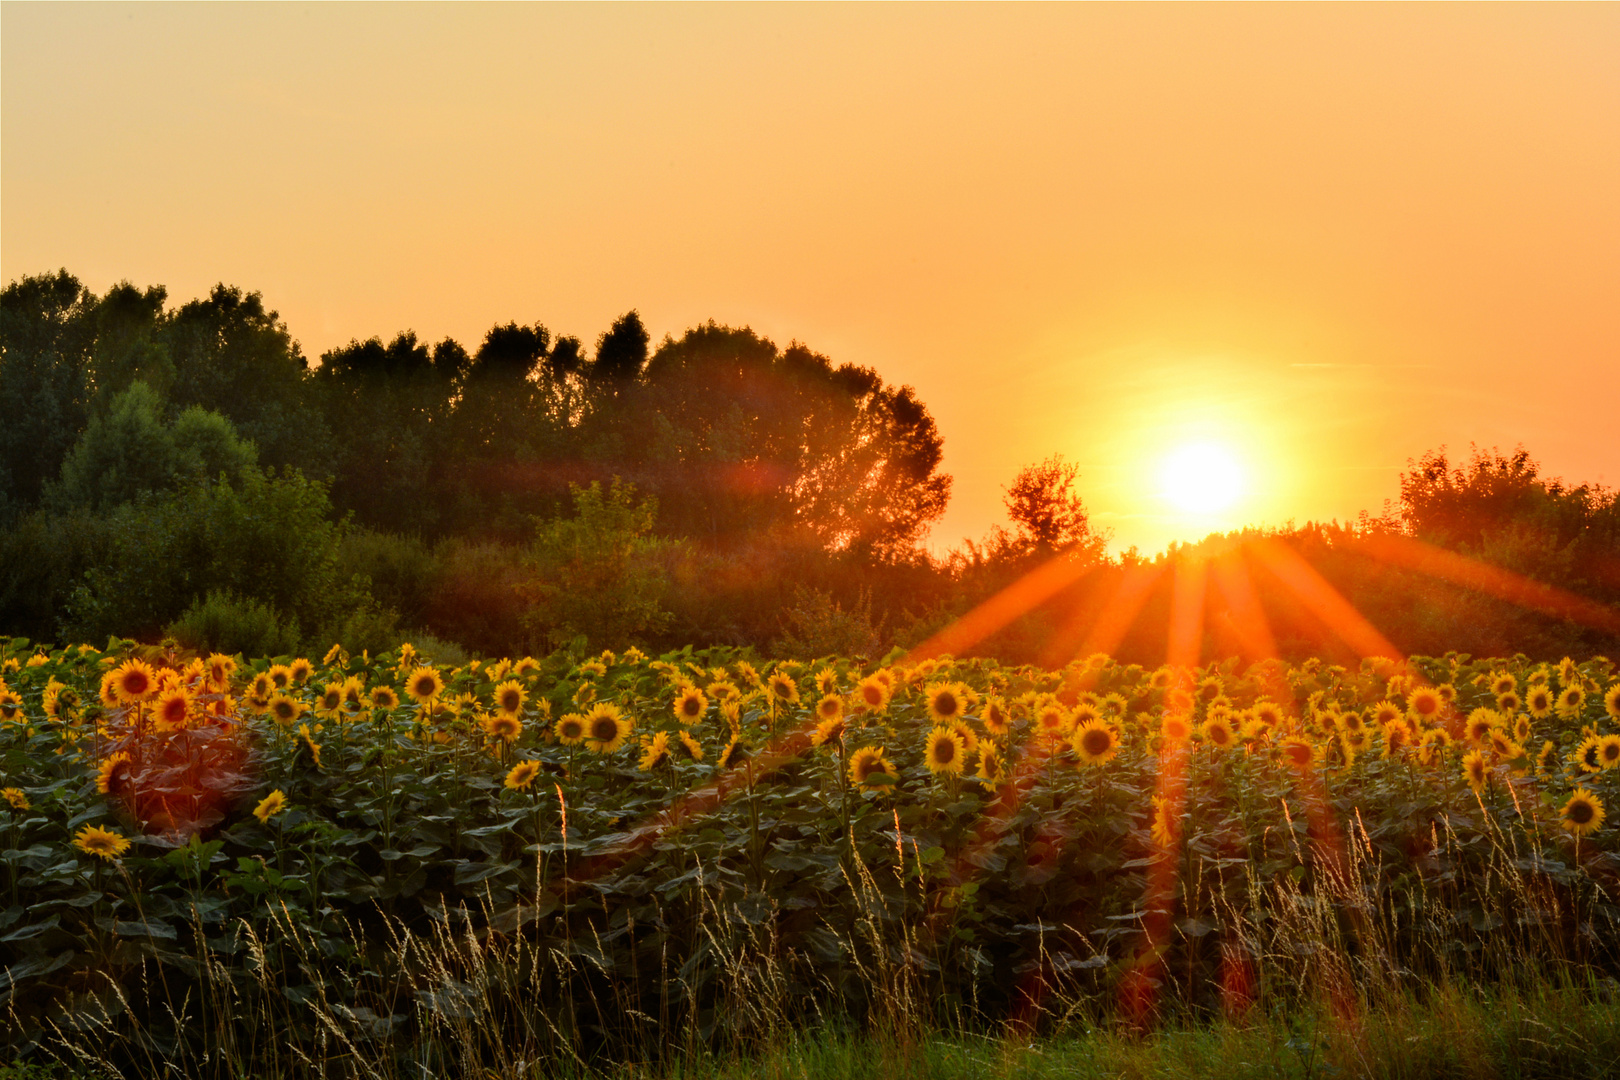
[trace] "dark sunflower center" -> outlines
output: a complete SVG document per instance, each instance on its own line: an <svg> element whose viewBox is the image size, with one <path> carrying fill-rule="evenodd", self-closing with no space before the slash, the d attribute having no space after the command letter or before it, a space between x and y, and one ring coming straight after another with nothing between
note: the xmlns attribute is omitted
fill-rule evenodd
<svg viewBox="0 0 1620 1080"><path fill-rule="evenodd" d="M1584 825L1593 820L1595 813L1593 806L1585 801L1577 801L1569 809L1569 816L1571 821L1578 825Z"/></svg>
<svg viewBox="0 0 1620 1080"><path fill-rule="evenodd" d="M1111 745L1111 738L1107 732L1094 729L1086 732L1082 739L1082 747L1089 754L1095 756L1105 753Z"/></svg>
<svg viewBox="0 0 1620 1080"><path fill-rule="evenodd" d="M592 722L592 737L598 741L607 742L613 741L617 736L618 730L616 722L610 718L598 718Z"/></svg>
<svg viewBox="0 0 1620 1080"><path fill-rule="evenodd" d="M948 716L955 714L959 706L955 696L947 692L939 695L936 699L936 709L940 714Z"/></svg>
<svg viewBox="0 0 1620 1080"><path fill-rule="evenodd" d="M953 741L947 738L937 741L934 747L934 760L942 764L948 763L954 760L956 755L955 745Z"/></svg>
<svg viewBox="0 0 1620 1080"><path fill-rule="evenodd" d="M694 717L698 715L700 711L700 703L698 699L694 697L689 697L683 700L682 709L683 713L687 716Z"/></svg>
<svg viewBox="0 0 1620 1080"><path fill-rule="evenodd" d="M516 712L522 702L517 691L508 691L501 697L501 705L502 709L508 712Z"/></svg>

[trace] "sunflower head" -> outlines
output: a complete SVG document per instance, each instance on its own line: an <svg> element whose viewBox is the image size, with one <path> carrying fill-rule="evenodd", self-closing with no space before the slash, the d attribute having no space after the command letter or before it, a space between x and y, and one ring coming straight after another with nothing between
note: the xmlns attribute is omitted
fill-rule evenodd
<svg viewBox="0 0 1620 1080"><path fill-rule="evenodd" d="M1489 765L1482 751L1476 749L1468 752L1464 757L1462 763L1464 777L1470 788L1477 792L1482 791L1490 777L1490 770Z"/></svg>
<svg viewBox="0 0 1620 1080"><path fill-rule="evenodd" d="M927 707L930 717L938 724L947 723L965 714L970 704L968 693L962 685L957 682L931 685L926 692Z"/></svg>
<svg viewBox="0 0 1620 1080"><path fill-rule="evenodd" d="M1279 753L1283 761L1293 768L1302 771L1309 768L1317 759L1317 749L1311 742L1301 737L1291 736L1282 740L1278 747Z"/></svg>
<svg viewBox="0 0 1620 1080"><path fill-rule="evenodd" d="M702 719L709 706L709 700L703 691L692 685L685 685L675 699L673 710L676 717L682 724L692 725Z"/></svg>
<svg viewBox="0 0 1620 1080"><path fill-rule="evenodd" d="M1517 691L1517 678L1510 672L1498 672L1491 675L1489 684L1491 693L1496 696Z"/></svg>
<svg viewBox="0 0 1620 1080"><path fill-rule="evenodd" d="M118 794L130 779L132 763L129 753L117 752L103 758L98 767L96 785L99 794Z"/></svg>
<svg viewBox="0 0 1620 1080"><path fill-rule="evenodd" d="M532 786L541 771L541 763L533 760L519 761L508 772L504 780L504 787L513 790L526 790Z"/></svg>
<svg viewBox="0 0 1620 1080"><path fill-rule="evenodd" d="M1577 837L1588 835L1601 827L1605 818L1605 810L1601 801L1594 793L1583 787L1577 787L1562 809L1561 826Z"/></svg>
<svg viewBox="0 0 1620 1080"><path fill-rule="evenodd" d="M389 713L399 707L399 697L391 687L384 685L374 688L370 696L372 709Z"/></svg>
<svg viewBox="0 0 1620 1080"><path fill-rule="evenodd" d="M266 823L269 819L282 811L286 805L286 796L282 790L276 789L259 802L252 814L262 823Z"/></svg>
<svg viewBox="0 0 1620 1080"><path fill-rule="evenodd" d="M515 742L522 733L523 723L514 715L502 712L490 715L482 721L480 726L491 739L497 739L509 744Z"/></svg>
<svg viewBox="0 0 1620 1080"><path fill-rule="evenodd" d="M666 731L656 731L653 736L645 741L638 767L641 771L650 771L670 761L671 752L669 736Z"/></svg>
<svg viewBox="0 0 1620 1080"><path fill-rule="evenodd" d="M928 735L925 750L925 760L931 772L956 774L961 772L964 767L966 754L961 736L953 729L946 727L935 727Z"/></svg>
<svg viewBox="0 0 1620 1080"><path fill-rule="evenodd" d="M723 771L745 762L752 754L748 745L739 734L734 734L715 762L716 769Z"/></svg>
<svg viewBox="0 0 1620 1080"><path fill-rule="evenodd" d="M881 712L888 704L891 694L891 686L875 674L860 681L856 689L856 697L861 707L870 712Z"/></svg>
<svg viewBox="0 0 1620 1080"><path fill-rule="evenodd" d="M131 842L115 832L98 826L85 825L75 836L73 846L82 852L109 861L117 860L131 846Z"/></svg>
<svg viewBox="0 0 1620 1080"><path fill-rule="evenodd" d="M1602 770L1606 771L1620 766L1620 734L1610 734L1599 737L1596 754L1597 760Z"/></svg>
<svg viewBox="0 0 1620 1080"><path fill-rule="evenodd" d="M1578 685L1567 685L1558 693L1555 708L1563 716L1570 718L1578 716L1584 707L1586 696L1584 690Z"/></svg>
<svg viewBox="0 0 1620 1080"><path fill-rule="evenodd" d="M683 729L676 732L676 737L671 743L672 749L681 756L692 761L701 762L705 755L702 745L690 732Z"/></svg>
<svg viewBox="0 0 1620 1080"><path fill-rule="evenodd" d="M594 752L604 754L616 752L624 745L632 730L632 721L624 717L617 706L605 702L594 705L585 716L587 746Z"/></svg>
<svg viewBox="0 0 1620 1080"><path fill-rule="evenodd" d="M444 691L444 682L436 668L429 666L419 666L410 673L406 681L406 692L417 704L425 704L439 696Z"/></svg>
<svg viewBox="0 0 1620 1080"><path fill-rule="evenodd" d="M284 726L294 723L303 712L303 705L289 695L279 692L272 695L267 702L267 712L278 723Z"/></svg>
<svg viewBox="0 0 1620 1080"><path fill-rule="evenodd" d="M141 701L156 692L158 684L156 675L153 669L143 661L136 659L130 659L113 671L113 684L119 701L125 705Z"/></svg>
<svg viewBox="0 0 1620 1080"><path fill-rule="evenodd" d="M1436 689L1428 687L1420 687L1411 691L1408 697L1408 711L1419 723L1426 723L1439 715L1444 700Z"/></svg>
<svg viewBox="0 0 1620 1080"><path fill-rule="evenodd" d="M821 746L830 742L835 743L842 738L846 727L843 717L839 715L820 720L811 734L811 743L815 746Z"/></svg>
<svg viewBox="0 0 1620 1080"><path fill-rule="evenodd" d="M1005 764L999 744L992 740L982 740L979 746L977 776L981 779L993 784L1003 779L1005 772Z"/></svg>
<svg viewBox="0 0 1620 1080"><path fill-rule="evenodd" d="M10 807L13 811L22 812L29 810L32 806L26 794L22 789L15 787L6 787L0 790L0 796Z"/></svg>
<svg viewBox="0 0 1620 1080"><path fill-rule="evenodd" d="M558 719L555 726L555 735L560 743L571 746L580 744L588 733L588 724L586 716L580 713L568 713Z"/></svg>
<svg viewBox="0 0 1620 1080"><path fill-rule="evenodd" d="M768 689L771 696L774 700L784 703L796 703L800 700L798 686L791 676L781 671L776 671L770 677L768 683Z"/></svg>
<svg viewBox="0 0 1620 1080"><path fill-rule="evenodd" d="M1232 746L1236 740L1235 733L1230 723L1223 717L1215 717L1204 722L1200 729L1204 739L1207 743L1218 749L1224 750Z"/></svg>
<svg viewBox="0 0 1620 1080"><path fill-rule="evenodd" d="M502 682L494 688L494 703L497 710L508 717L517 717L527 700L527 691L521 683L514 679Z"/></svg>
<svg viewBox="0 0 1620 1080"><path fill-rule="evenodd" d="M1103 765L1116 756L1120 743L1119 736L1111 726L1098 719L1091 719L1077 727L1071 739L1071 745L1080 763L1087 765Z"/></svg>
<svg viewBox="0 0 1620 1080"><path fill-rule="evenodd" d="M870 788L892 783L899 776L892 764L885 759L882 747L860 747L849 758L849 773L851 781L864 788ZM880 781L877 777L884 777L888 779Z"/></svg>

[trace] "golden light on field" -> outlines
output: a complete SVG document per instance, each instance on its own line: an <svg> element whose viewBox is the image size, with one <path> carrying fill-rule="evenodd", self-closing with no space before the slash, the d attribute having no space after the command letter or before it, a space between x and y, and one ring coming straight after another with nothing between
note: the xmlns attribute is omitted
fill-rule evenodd
<svg viewBox="0 0 1620 1080"><path fill-rule="evenodd" d="M1161 496L1174 507L1182 511L1197 514L1215 513L1232 509L1245 490L1243 470L1234 455L1225 447L1217 443L1199 442L1186 444L1172 450L1164 459L1160 468Z"/></svg>

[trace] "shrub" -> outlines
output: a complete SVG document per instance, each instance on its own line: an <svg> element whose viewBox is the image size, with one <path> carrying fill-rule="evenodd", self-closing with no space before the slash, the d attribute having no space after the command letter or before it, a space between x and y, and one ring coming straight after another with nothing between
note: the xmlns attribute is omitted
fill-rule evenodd
<svg viewBox="0 0 1620 1080"><path fill-rule="evenodd" d="M267 604L226 591L213 590L190 606L166 631L168 636L199 652L218 652L248 656L280 656L296 652L301 641L297 620L284 620Z"/></svg>

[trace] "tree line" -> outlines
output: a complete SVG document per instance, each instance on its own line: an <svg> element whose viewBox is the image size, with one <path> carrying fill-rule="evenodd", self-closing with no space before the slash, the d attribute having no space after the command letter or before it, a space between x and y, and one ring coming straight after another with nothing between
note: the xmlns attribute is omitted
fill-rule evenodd
<svg viewBox="0 0 1620 1080"><path fill-rule="evenodd" d="M950 498L940 431L916 392L793 341L785 349L747 329L705 324L654 344L635 310L619 318L589 345L538 323L494 325L474 348L404 332L331 349L312 363L260 295L224 285L175 308L163 288L120 283L99 297L66 271L14 280L0 297L0 632L46 640L173 636L195 646L275 654L342 643L377 650L409 636L449 655L725 643L800 654L871 653L912 646L1054 559L1073 579L970 648L1015 660L1052 660L1142 566L1168 567L1244 539L1216 538L1151 559L1109 556L1081 501L1077 468L1055 457L1023 469L1005 488L1009 525L936 558L924 543ZM1378 536L1415 537L1611 605L1619 600L1615 493L1544 478L1526 453L1483 452L1456 466L1437 450L1404 475L1400 507L1353 524L1273 530L1264 537L1300 553L1357 606L1384 618L1390 639L1418 651L1488 644L1555 652L1609 648L1607 632L1449 584L1450 593L1374 554ZM1260 602L1276 621L1278 648L1319 654L1322 632L1271 579L1255 574ZM1156 576L1118 653L1162 661L1171 574ZM1211 617L1207 656L1233 650Z"/></svg>

